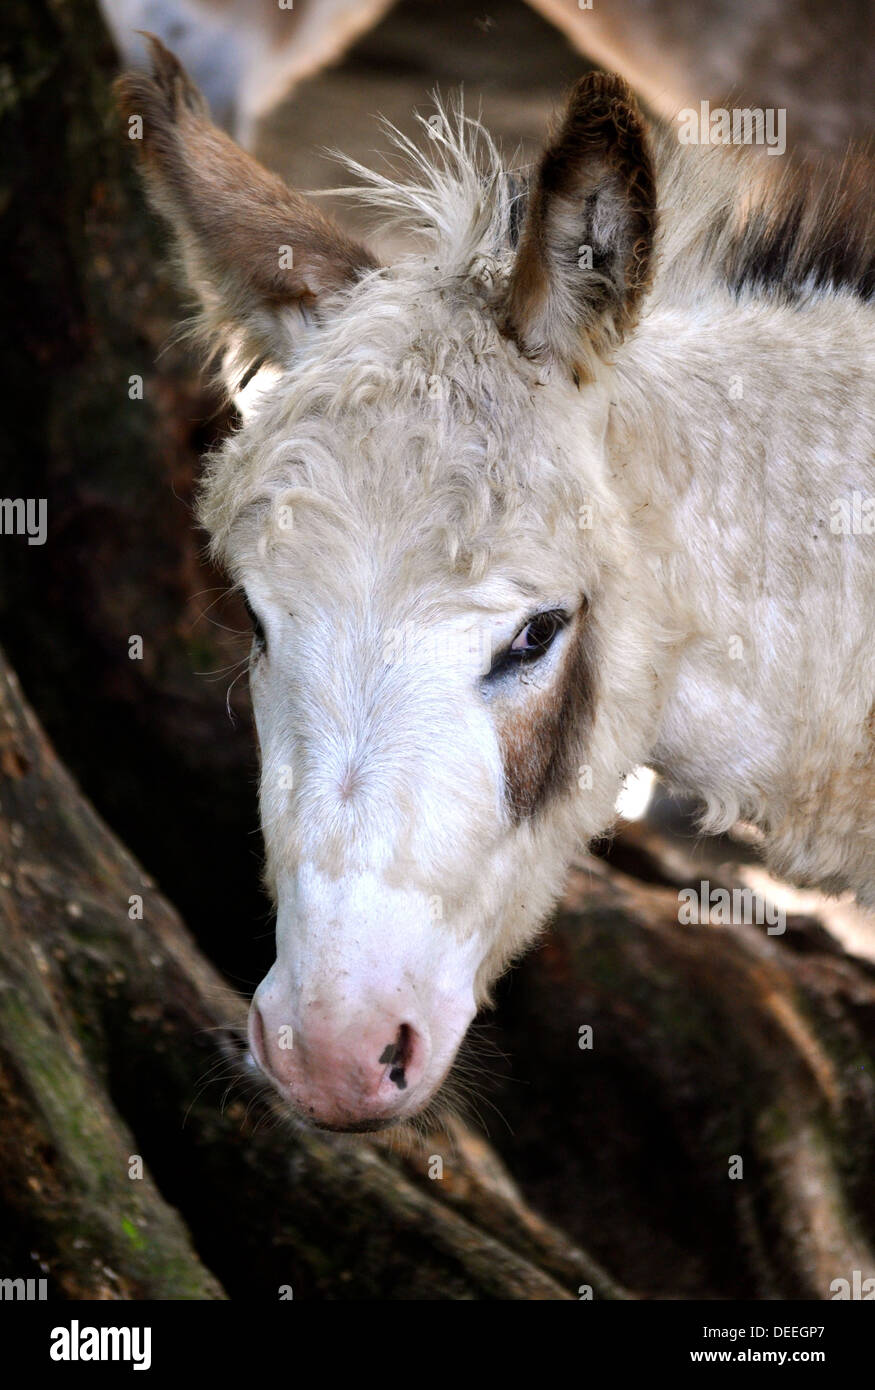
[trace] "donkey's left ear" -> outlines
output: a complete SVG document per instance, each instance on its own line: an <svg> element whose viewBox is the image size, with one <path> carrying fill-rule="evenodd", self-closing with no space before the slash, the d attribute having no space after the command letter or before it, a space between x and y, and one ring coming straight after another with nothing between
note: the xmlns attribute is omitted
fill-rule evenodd
<svg viewBox="0 0 875 1390"><path fill-rule="evenodd" d="M644 118L628 85L616 75L590 72L574 88L557 135L543 153L533 183L516 261L511 272L503 327L528 356L562 361L580 381L591 378L594 355L605 357L634 324L643 293L649 284L656 220L654 177Z"/></svg>
<svg viewBox="0 0 875 1390"><path fill-rule="evenodd" d="M232 390L256 364L266 361L283 365L290 359L303 317L318 315L325 299L377 264L369 252L344 234L329 217L243 151L210 121L203 98L173 54L157 39L150 35L152 73L126 73L117 83L118 100L132 136L139 134L137 145L150 199L174 229L187 279L202 305L201 328L211 348L221 350Z"/></svg>

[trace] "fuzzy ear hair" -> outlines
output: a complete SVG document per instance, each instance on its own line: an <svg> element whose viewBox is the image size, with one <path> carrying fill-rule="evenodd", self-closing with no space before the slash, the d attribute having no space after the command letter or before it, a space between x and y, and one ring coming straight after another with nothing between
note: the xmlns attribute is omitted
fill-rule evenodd
<svg viewBox="0 0 875 1390"><path fill-rule="evenodd" d="M628 85L616 75L592 72L580 79L573 90L558 133L544 151L535 176L517 257L511 272L503 326L528 356L564 361L578 381L592 378L593 356L606 356L633 326L642 296L649 283L656 222L654 178L644 119Z"/></svg>
<svg viewBox="0 0 875 1390"><path fill-rule="evenodd" d="M127 72L116 84L118 102L131 130L133 118L141 117L140 162L151 201L170 223L176 235L186 275L202 306L201 335L224 355L224 369L233 388L259 362L285 364L291 356L302 318L317 313L323 300L377 264L368 250L349 238L310 201L290 189L212 124L203 98L173 54L155 36L147 35L151 49L152 73Z"/></svg>

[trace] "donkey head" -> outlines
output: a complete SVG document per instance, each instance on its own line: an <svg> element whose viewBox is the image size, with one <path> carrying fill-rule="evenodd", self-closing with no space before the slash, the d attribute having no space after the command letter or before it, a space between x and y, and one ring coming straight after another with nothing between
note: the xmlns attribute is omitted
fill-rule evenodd
<svg viewBox="0 0 875 1390"><path fill-rule="evenodd" d="M431 118L429 154L413 152L418 180L408 184L373 176L370 199L427 221L425 251L386 267L216 130L176 60L155 41L153 74L122 79L123 108L143 121L142 159L151 196L173 227L206 332L241 407L242 425L208 463L200 511L216 552L245 592L254 630L250 680L262 761L260 797L268 882L277 903L277 961L256 992L250 1014L251 1049L262 1068L299 1112L325 1128L372 1129L416 1113L440 1088L473 1015L508 962L533 939L555 900L575 844L609 826L623 777L647 751L655 707L657 644L633 532L614 499L605 446L613 378L611 357L631 329L647 282L654 228L653 180L642 120L627 87L616 77L591 75L581 81L523 199L484 131L461 116Z"/></svg>

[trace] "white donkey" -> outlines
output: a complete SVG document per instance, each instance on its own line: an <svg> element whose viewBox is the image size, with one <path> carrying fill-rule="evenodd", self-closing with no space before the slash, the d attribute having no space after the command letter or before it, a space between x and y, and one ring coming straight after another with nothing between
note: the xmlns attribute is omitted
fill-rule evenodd
<svg viewBox="0 0 875 1390"><path fill-rule="evenodd" d="M175 229L206 337L221 349L230 390L242 389L243 424L209 460L200 509L215 552L246 592L255 629L250 679L262 759L261 800L268 880L277 901L277 959L251 1004L251 1045L262 1068L299 1112L326 1128L371 1129L416 1113L439 1089L478 1005L548 917L577 845L610 825L623 776L643 761L704 801L712 830L746 817L763 827L770 864L792 878L875 901L875 547L873 225L865 195L850 173L833 191L812 191L793 179L754 189L760 166L722 150L653 146L626 83L610 74L584 77L527 187L507 173L487 135L458 113L434 117L408 182L371 174L367 198L419 224L424 249L387 268L215 129L176 59L155 42L153 76L127 75L120 84L154 200Z"/></svg>

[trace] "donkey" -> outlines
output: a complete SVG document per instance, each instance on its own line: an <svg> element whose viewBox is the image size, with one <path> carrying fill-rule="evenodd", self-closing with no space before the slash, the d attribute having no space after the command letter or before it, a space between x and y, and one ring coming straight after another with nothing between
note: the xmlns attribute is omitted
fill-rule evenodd
<svg viewBox="0 0 875 1390"><path fill-rule="evenodd" d="M276 902L276 961L252 999L249 1042L257 1063L299 1114L328 1129L375 1129L415 1115L439 1090L470 1022L500 973L541 931L578 845L609 828L625 774L643 762L702 801L711 831L745 818L762 826L770 865L795 880L875 900L875 475L873 431L875 257L867 192L853 176L820 190L788 174L775 186L738 152L682 146L648 130L624 80L595 72L580 80L530 179L509 174L488 134L456 108L432 117L423 149L399 135L411 171L360 175L371 206L418 224L422 245L388 267L308 201L265 170L210 124L200 97L171 53L153 40L153 72L120 79L123 112L142 118L142 162L151 198L175 230L183 266L200 305L198 325L241 409L241 425L207 461L199 508L215 554L245 594L254 630L250 679L261 758L260 801L268 882Z"/></svg>

